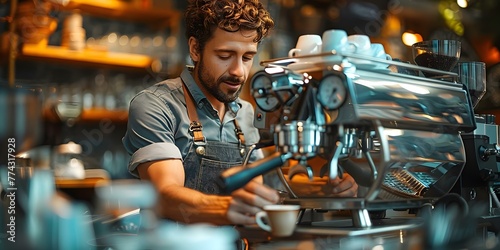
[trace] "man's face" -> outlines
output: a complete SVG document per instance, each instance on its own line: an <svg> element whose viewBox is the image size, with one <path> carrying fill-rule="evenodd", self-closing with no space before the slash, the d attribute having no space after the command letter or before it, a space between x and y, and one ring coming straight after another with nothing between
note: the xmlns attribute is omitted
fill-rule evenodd
<svg viewBox="0 0 500 250"><path fill-rule="evenodd" d="M243 84L247 79L253 63L253 59L257 51L257 44L253 40L256 34L255 31L228 32L221 29L216 29L212 38L207 42L203 51L199 56L195 74L195 79L204 87L207 92L221 102L225 103L234 101L239 95L242 89Z"/></svg>

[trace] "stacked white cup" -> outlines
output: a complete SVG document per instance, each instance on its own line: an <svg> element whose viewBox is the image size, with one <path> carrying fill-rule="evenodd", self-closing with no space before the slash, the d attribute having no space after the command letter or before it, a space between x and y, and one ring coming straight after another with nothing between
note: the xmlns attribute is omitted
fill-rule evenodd
<svg viewBox="0 0 500 250"><path fill-rule="evenodd" d="M358 34L356 35L352 35L348 36L348 40L353 46L354 44L353 51L352 52L357 54L375 58L388 60L392 60L391 56L388 54L386 54L385 50L383 45L379 43L371 43L369 36Z"/></svg>
<svg viewBox="0 0 500 250"><path fill-rule="evenodd" d="M323 32L322 37L323 42L322 47L322 53L332 53L332 55L326 57L326 60L336 62L342 61L342 54L347 52L351 52L353 45L348 41L348 37L346 31L338 29L331 29Z"/></svg>
<svg viewBox="0 0 500 250"><path fill-rule="evenodd" d="M352 53L363 56L369 58L387 60L392 60L391 56L386 53L382 44L378 43L371 43L370 38L365 35L357 34L348 36L348 40L353 46ZM378 69L387 69L388 64L379 62L375 62L370 60L360 59L351 59L350 61L359 69L363 68Z"/></svg>
<svg viewBox="0 0 500 250"><path fill-rule="evenodd" d="M354 50L353 52L360 55L368 56L372 56L371 43L370 38L366 35L357 34L353 35L349 35L348 38L347 38L350 44L354 45Z"/></svg>
<svg viewBox="0 0 500 250"><path fill-rule="evenodd" d="M322 40L321 36L314 34L308 34L304 35L300 35L298 39L295 48L293 48L288 52L289 57L305 56L310 55L317 54L321 53ZM308 57L297 60L299 62L309 62L318 61L321 59L314 57Z"/></svg>
<svg viewBox="0 0 500 250"><path fill-rule="evenodd" d="M82 26L83 20L82 15L77 11L75 11L69 15L65 18L64 23L62 34L61 46L66 47L70 49L79 51L85 49L86 35L86 31Z"/></svg>
<svg viewBox="0 0 500 250"><path fill-rule="evenodd" d="M379 59L392 60L392 57L388 54L386 53L383 45L379 43L373 43L371 44L372 56Z"/></svg>

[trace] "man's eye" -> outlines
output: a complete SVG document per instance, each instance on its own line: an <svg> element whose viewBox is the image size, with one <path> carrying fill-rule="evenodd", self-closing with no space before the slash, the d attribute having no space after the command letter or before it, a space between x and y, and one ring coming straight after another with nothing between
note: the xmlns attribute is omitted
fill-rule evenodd
<svg viewBox="0 0 500 250"><path fill-rule="evenodd" d="M219 58L223 60L226 60L230 58L230 55L219 55Z"/></svg>
<svg viewBox="0 0 500 250"><path fill-rule="evenodd" d="M242 58L244 59L242 60L246 61L249 61L253 59L253 56L246 56Z"/></svg>

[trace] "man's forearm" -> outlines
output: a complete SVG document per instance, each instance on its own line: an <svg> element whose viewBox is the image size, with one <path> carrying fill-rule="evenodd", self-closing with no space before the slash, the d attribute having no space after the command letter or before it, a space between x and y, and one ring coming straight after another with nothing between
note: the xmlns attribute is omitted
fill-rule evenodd
<svg viewBox="0 0 500 250"><path fill-rule="evenodd" d="M272 203L277 193L273 192L263 185L261 176L257 177L245 186L246 187L233 192L231 197L227 196L207 195L196 190L184 187L184 169L181 161L177 159L167 160L153 161L140 164L137 168L141 179L147 181L151 181L155 187L159 195L159 199L157 203L157 212L161 217L184 223L211 223L215 225L242 224L249 224L254 223L254 219L252 215L259 211L259 207L270 202ZM230 173L234 173L242 169L242 167L234 167L227 170ZM256 198L262 196L264 200Z"/></svg>
<svg viewBox="0 0 500 250"><path fill-rule="evenodd" d="M167 186L159 190L159 200L157 209L160 216L184 223L197 223L199 222L210 223L218 225L230 224L230 223L227 217L227 209L232 198L228 196L207 195L192 189L176 186Z"/></svg>

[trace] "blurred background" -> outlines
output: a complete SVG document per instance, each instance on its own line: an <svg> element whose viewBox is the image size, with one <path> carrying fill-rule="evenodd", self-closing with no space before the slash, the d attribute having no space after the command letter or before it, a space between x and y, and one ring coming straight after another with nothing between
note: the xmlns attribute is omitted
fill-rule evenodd
<svg viewBox="0 0 500 250"><path fill-rule="evenodd" d="M16 208L19 220L15 221L19 236L27 236L29 241L19 238L17 249L87 249L89 244L99 246L98 236L111 232L136 232L141 223L147 233L138 241L136 237L110 239L121 247L116 249L142 249L144 241L160 245L168 241L184 244L192 241L193 232L165 233L174 229L158 227L150 209L155 203L156 194L152 187L133 178L126 170L130 157L124 149L121 140L127 128L129 102L136 93L162 80L178 76L186 65L190 63L184 33L183 13L187 0L0 0L0 155L0 192L2 196L1 211L6 211L12 203L7 193L14 183L7 179L15 171L20 204ZM461 62L480 61L486 64L487 93L476 108L476 113L496 114L496 125L500 123L500 0L262 0L277 24L270 36L262 42L252 70L252 74L262 69L259 61L288 56L288 51L295 47L298 37L305 34L320 34L329 29L344 29L348 35L361 34L369 36L372 43L382 43L389 56L413 64L411 45L419 41L436 39L461 41ZM472 222L458 213L446 213L430 219L432 223L424 230L431 239L456 233L460 236L475 230ZM203 229L197 235L217 240L217 229ZM0 219L4 229L14 220L6 212ZM141 208L145 217L129 216L130 208ZM246 85L241 97L251 102L250 83ZM87 202L85 207L65 201L66 196ZM233 243L235 234L225 233L227 241ZM204 244L202 248L223 249L214 244ZM6 234L0 231L0 250ZM157 227L160 238L148 230ZM498 237L490 237L496 247ZM53 195L56 189L65 195ZM127 218L118 223L115 219ZM178 235L190 236L189 240ZM94 217L102 213L105 217ZM89 225L89 216L93 225Z"/></svg>
<svg viewBox="0 0 500 250"><path fill-rule="evenodd" d="M100 168L107 170L113 179L131 178L126 169L129 157L122 147L120 138L125 134L128 103L134 94L156 82L179 75L182 69L189 61L183 29L182 13L186 6L187 0L107 0L94 1L72 0L0 0L0 81L1 91L7 93L8 86L33 90L38 98L34 106L41 108L39 114L32 110L36 122L30 122L16 114L6 118L16 117L16 123L2 124L1 131L23 123L27 130L39 129L44 131L24 145L19 144L18 151L44 145L60 145L71 141L81 145L81 156L87 169ZM375 42L382 43L387 53L394 58L413 63L410 47L414 42L433 39L447 39L460 40L463 46L460 61L484 61L487 67L487 93L476 110L493 110L500 107L500 33L500 2L494 0L263 0L276 22L276 27L269 38L264 41L254 67L255 72L260 69L259 60L287 56L288 50L293 48L299 36L305 34L320 34L329 29L344 29L349 34L366 34ZM248 86L243 95L247 100L249 90ZM16 8L12 16L13 4Z"/></svg>

